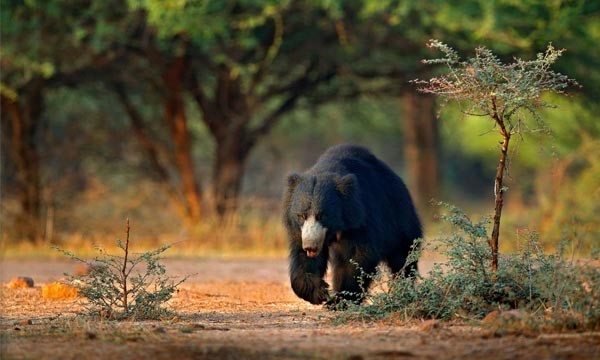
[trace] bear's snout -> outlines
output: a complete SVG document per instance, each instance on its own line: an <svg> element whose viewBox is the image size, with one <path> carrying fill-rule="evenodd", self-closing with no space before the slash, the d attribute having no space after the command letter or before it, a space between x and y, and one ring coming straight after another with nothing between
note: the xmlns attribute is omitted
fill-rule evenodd
<svg viewBox="0 0 600 360"><path fill-rule="evenodd" d="M305 250L308 257L316 257L318 255L318 251L315 249L311 248L307 248L303 250Z"/></svg>
<svg viewBox="0 0 600 360"><path fill-rule="evenodd" d="M308 257L314 257L318 255L322 248L324 243L327 230L319 221L317 221L315 215L310 215L303 224L301 230L302 242L302 246L303 250L305 250Z"/></svg>

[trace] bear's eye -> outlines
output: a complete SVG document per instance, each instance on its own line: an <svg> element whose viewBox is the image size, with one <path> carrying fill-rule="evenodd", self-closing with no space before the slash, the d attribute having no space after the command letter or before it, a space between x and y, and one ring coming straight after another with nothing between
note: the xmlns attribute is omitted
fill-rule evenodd
<svg viewBox="0 0 600 360"><path fill-rule="evenodd" d="M305 221L307 217L306 214L298 214L298 219L301 221Z"/></svg>

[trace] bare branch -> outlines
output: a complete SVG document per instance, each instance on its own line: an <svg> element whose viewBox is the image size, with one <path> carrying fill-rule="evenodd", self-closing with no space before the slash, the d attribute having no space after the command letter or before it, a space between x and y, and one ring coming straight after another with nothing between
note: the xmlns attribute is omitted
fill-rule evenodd
<svg viewBox="0 0 600 360"><path fill-rule="evenodd" d="M294 108L297 102L302 96L306 95L315 89L320 85L329 81L335 76L335 72L333 71L326 72L317 76L316 78L312 79L310 77L311 72L316 66L316 61L313 61L310 66L308 66L304 74L297 79L292 83L288 85L288 92L290 93L277 109L263 119L262 123L250 132L249 139L249 143L253 143L261 136L267 134L280 119L282 115L288 112Z"/></svg>
<svg viewBox="0 0 600 360"><path fill-rule="evenodd" d="M112 87L130 120L131 128L136 139L148 155L154 170L163 182L169 183L169 175L167 169L161 164L160 157L160 153L164 151L159 143L154 141L145 133L143 120L141 115L129 99L123 86L118 83L113 83Z"/></svg>

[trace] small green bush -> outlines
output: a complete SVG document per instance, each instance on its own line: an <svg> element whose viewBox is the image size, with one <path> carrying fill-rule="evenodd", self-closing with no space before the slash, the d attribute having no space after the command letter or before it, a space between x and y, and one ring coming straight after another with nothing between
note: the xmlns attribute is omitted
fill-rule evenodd
<svg viewBox="0 0 600 360"><path fill-rule="evenodd" d="M76 276L68 275L70 282L78 288L80 294L88 299L87 309L90 314L112 319L133 319L142 320L157 319L170 315L170 311L161 306L171 299L178 286L186 280L188 276L176 281L166 275L166 269L159 261L162 253L169 249L171 245L165 245L157 249L132 256L129 251L129 219L127 223L125 244L120 240L116 241L117 246L122 250L123 256L109 254L100 246L95 247L101 255L90 261L83 259L68 251L59 248L55 248L72 259L84 264L89 271L87 274Z"/></svg>
<svg viewBox="0 0 600 360"><path fill-rule="evenodd" d="M374 276L383 291L368 293L364 292L366 303L361 306L348 303L343 305L347 310L339 314L338 320L361 319L380 319L394 314L406 319L480 319L493 310L522 309L539 321L556 322L560 319L570 318L570 329L600 329L600 272L598 266L566 259L565 253L562 249L556 254L543 254L537 234L530 232L525 232L522 246L517 254L500 256L497 272L492 272L488 228L491 221L487 217L475 223L456 206L440 203L446 210L442 220L451 224L454 230L450 235L436 240L431 246L442 253L448 259L443 265L438 263L426 274L415 281L412 277L399 276L384 280L380 272ZM417 259L421 250L416 250L410 256Z"/></svg>

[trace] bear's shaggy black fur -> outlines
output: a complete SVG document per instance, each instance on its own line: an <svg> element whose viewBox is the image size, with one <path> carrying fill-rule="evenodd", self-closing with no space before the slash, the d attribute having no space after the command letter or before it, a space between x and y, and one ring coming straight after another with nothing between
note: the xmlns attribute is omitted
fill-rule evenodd
<svg viewBox="0 0 600 360"><path fill-rule="evenodd" d="M370 277L359 278L360 272L351 259L367 274L373 274L379 262L385 262L395 275L404 268L407 256L415 239L422 237L422 227L409 193L401 179L385 164L363 147L352 145L338 145L327 150L312 168L302 174L292 174L288 176L284 200L284 220L288 235L290 251L290 276L292 289L299 297L314 304L320 304L328 300L328 285L323 279L330 261L333 268L333 288L337 296L330 301L336 302L343 298L356 301L361 299L361 280L365 290L369 287ZM409 274L416 269L416 264L410 264L404 269Z"/></svg>

